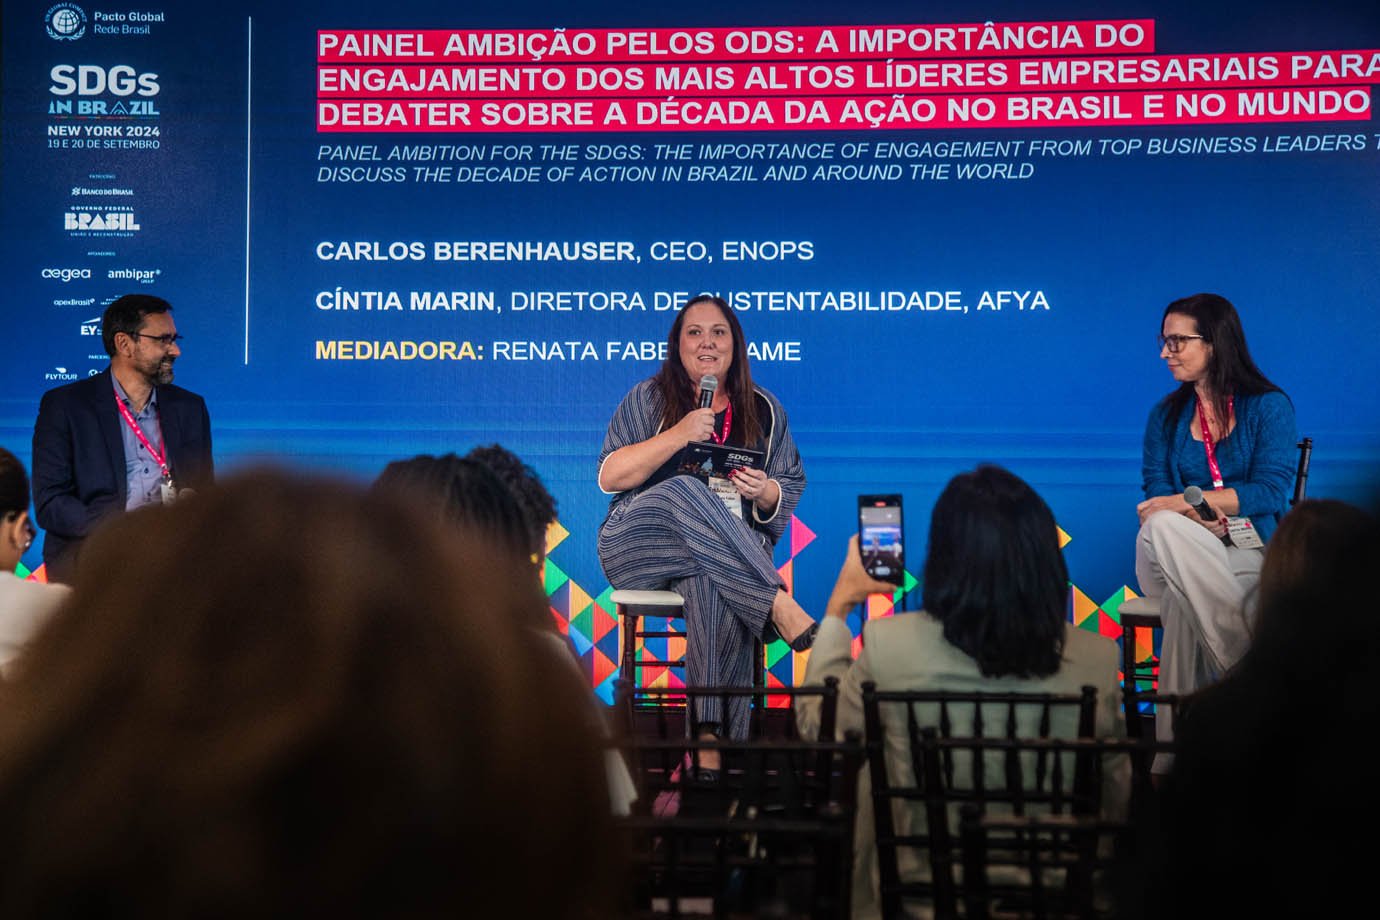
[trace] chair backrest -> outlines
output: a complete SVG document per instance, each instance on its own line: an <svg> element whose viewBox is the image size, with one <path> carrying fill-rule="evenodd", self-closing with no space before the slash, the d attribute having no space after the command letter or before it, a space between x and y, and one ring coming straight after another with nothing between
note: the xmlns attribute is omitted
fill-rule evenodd
<svg viewBox="0 0 1380 920"><path fill-rule="evenodd" d="M958 808L968 803L984 813L1035 814L1095 814L1099 811L1103 764L1085 748L1067 742L1093 738L1097 689L1085 685L1078 694L923 691L878 691L873 683L863 684L863 701L883 916L898 916L904 899L917 898L932 902L937 915L951 915L956 908L955 866Z"/></svg>
<svg viewBox="0 0 1380 920"><path fill-rule="evenodd" d="M1312 438L1304 437L1297 444L1300 454L1296 471L1294 492L1290 502L1291 507L1306 499L1307 484L1313 444Z"/></svg>
<svg viewBox="0 0 1380 920"><path fill-rule="evenodd" d="M718 916L847 917L850 905L853 827L856 810L856 782L863 754L861 739L855 732L839 742L830 734L822 740L790 738L702 741L676 737L625 737L622 749L636 764L657 765L657 770L637 770L644 793L639 810L618 822L624 831L632 866L630 915L646 917L708 912ZM695 754L711 746L718 751L723 767L716 782L703 784L689 767Z"/></svg>
<svg viewBox="0 0 1380 920"><path fill-rule="evenodd" d="M1040 920L1051 918L1097 918L1096 880L1110 869L1129 831L1126 824L1088 815L986 815L974 806L963 806L960 834L963 868L962 902L966 920L985 920L994 916ZM1019 884L994 882L999 877L1022 879Z"/></svg>
<svg viewBox="0 0 1380 920"><path fill-rule="evenodd" d="M972 803L961 806L957 859L964 872L955 878L954 897L936 909L936 916L954 916L955 904L962 904L965 920L983 920L994 915L1006 918L1087 918L1117 916L1115 880L1129 867L1141 865L1150 853L1138 852L1143 831L1155 822L1159 802L1148 769L1156 752L1166 747L1152 738L1079 738L1042 741L987 740L993 746L1011 745L1020 749L1049 747L1051 753L1072 751L1092 767L1094 784L1100 784L1099 774L1123 757L1132 764L1130 797L1124 812L1032 813L1022 814L985 812Z"/></svg>

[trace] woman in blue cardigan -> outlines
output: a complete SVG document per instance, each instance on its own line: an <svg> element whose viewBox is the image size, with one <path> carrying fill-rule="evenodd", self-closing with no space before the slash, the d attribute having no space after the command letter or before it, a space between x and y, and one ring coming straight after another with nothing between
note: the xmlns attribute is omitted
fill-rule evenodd
<svg viewBox="0 0 1380 920"><path fill-rule="evenodd" d="M1241 658L1249 645L1253 594L1267 542L1287 504L1298 437L1293 406L1287 396L1260 372L1251 358L1237 311L1229 301L1216 294L1198 294L1169 303L1162 318L1161 355L1179 386L1158 403L1150 414L1144 437L1142 478L1145 498L1138 506L1137 574L1143 595L1159 598L1164 629L1159 687L1162 693L1187 694L1214 681ZM1201 489L1210 515L1206 518L1183 497L1190 485ZM1169 718L1157 718L1157 733L1163 741L1173 737ZM1156 770L1168 770L1168 758L1159 759Z"/></svg>

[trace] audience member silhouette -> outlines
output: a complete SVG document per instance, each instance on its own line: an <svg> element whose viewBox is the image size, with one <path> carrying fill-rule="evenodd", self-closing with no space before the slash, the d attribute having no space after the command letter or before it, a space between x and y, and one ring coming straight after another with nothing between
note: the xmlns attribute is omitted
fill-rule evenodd
<svg viewBox="0 0 1380 920"><path fill-rule="evenodd" d="M495 444L462 458L452 453L441 456L421 455L389 464L372 487L377 494L400 494L419 502L442 521L467 528L493 542L496 549L509 556L512 570L536 575L534 545L544 545L547 509L554 513L554 503L535 474L514 455ZM585 689L584 725L595 739L607 735L603 711L596 705L573 645L557 629L548 607L542 610L538 621L527 621L548 659L548 663L576 677ZM609 793L615 812L626 813L637 794L625 763L615 751L607 754ZM511 488L487 463L475 458L476 453L497 461L528 498L527 512Z"/></svg>
<svg viewBox="0 0 1380 920"><path fill-rule="evenodd" d="M1178 757L1163 787L1162 808L1146 835L1126 913L1130 917L1343 916L1354 914L1370 897L1374 853L1364 841L1380 819L1380 793L1371 778L1375 768L1368 732L1379 723L1380 632L1376 631L1373 578L1380 569L1380 527L1373 516L1334 501L1308 501L1286 514L1268 548L1261 575L1259 609L1251 648L1225 680L1189 699L1177 724Z"/></svg>
<svg viewBox="0 0 1380 920"><path fill-rule="evenodd" d="M536 579L491 537L469 525L445 528L393 493L365 495L345 486L272 473L243 475L193 502L140 510L111 522L85 549L72 598L31 646L25 669L0 694L0 915L7 917L114 915L183 916L499 916L604 917L617 901L619 863L609 855L611 827L601 751L583 726L584 696L576 675L552 669L527 625L547 614Z"/></svg>
<svg viewBox="0 0 1380 920"><path fill-rule="evenodd" d="M29 511L29 480L22 464L13 453L0 446L0 669L8 670L10 663L68 594L66 586L17 578L16 570L37 533Z"/></svg>

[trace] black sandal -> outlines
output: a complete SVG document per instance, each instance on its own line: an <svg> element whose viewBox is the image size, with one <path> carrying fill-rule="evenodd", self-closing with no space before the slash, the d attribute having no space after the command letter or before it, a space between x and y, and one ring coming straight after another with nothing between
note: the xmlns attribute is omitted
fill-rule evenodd
<svg viewBox="0 0 1380 920"><path fill-rule="evenodd" d="M820 627L820 623L816 621L811 624L808 628L788 643L791 649L796 652L803 652L811 648L814 642Z"/></svg>

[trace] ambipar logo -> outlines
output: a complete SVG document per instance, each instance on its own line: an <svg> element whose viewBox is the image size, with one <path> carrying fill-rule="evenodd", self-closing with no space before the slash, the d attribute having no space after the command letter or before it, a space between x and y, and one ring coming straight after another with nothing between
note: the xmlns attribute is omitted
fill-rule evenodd
<svg viewBox="0 0 1380 920"><path fill-rule="evenodd" d="M109 280L117 280L134 281L140 284L153 284L162 271L160 269L124 268L108 269L106 275Z"/></svg>
<svg viewBox="0 0 1380 920"><path fill-rule="evenodd" d="M75 40L83 37L87 27L87 19L85 11L76 4L63 2L54 5L47 10L44 19L47 33L53 40Z"/></svg>

